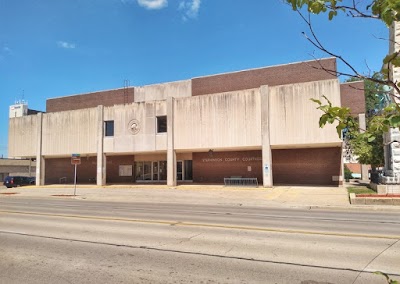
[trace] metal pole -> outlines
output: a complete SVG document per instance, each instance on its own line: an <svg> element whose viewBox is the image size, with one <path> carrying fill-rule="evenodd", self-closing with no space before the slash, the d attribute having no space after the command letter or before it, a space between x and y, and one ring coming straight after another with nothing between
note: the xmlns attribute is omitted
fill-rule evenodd
<svg viewBox="0 0 400 284"><path fill-rule="evenodd" d="M77 176L77 164L75 164L75 168L74 179L74 196L76 196L76 190Z"/></svg>

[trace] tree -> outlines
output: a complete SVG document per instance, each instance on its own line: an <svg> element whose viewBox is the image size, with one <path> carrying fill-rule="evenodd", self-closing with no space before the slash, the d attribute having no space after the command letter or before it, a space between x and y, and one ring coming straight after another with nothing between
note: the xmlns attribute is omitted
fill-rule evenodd
<svg viewBox="0 0 400 284"><path fill-rule="evenodd" d="M374 116L378 114L387 104L387 98L386 94L387 92L381 84L368 80L364 80L364 87L363 89L365 97L366 107L366 114L368 121ZM379 80L383 80L383 75L379 72L373 72L372 78ZM349 82L359 81L359 78L351 77L344 81Z"/></svg>
<svg viewBox="0 0 400 284"><path fill-rule="evenodd" d="M372 0L367 3L363 1L345 0L283 0L295 10L308 25L310 36L305 33L303 33L307 40L313 45L320 50L331 56L335 57L346 65L352 71L348 73L335 70L329 70L320 65L321 69L338 76L342 75L367 81L367 84L377 84L380 90L393 97L400 99L400 82L396 82L391 78L390 71L392 67L400 67L400 53L396 51L382 59L385 67L378 73L371 75L365 75L357 70L344 58L340 55L326 49L322 42L321 43L313 29L310 15L327 13L329 20L333 20L340 12L354 18L368 18L372 20L378 20L388 26L400 20L400 0ZM320 120L320 126L323 127L326 123L337 124L337 130L339 137L344 129L359 132L354 121L351 117L349 109L333 106L328 102L323 105L321 101L313 100L320 105L318 108L324 112ZM364 135L368 142L372 142L378 134L388 131L390 127L400 127L400 104L393 103L381 111L379 119L374 119L369 121L369 127ZM368 100L367 104L375 104L374 100ZM392 89L384 89L387 86ZM307 17L304 12L308 13Z"/></svg>
<svg viewBox="0 0 400 284"><path fill-rule="evenodd" d="M359 163L364 164L370 164L373 170L384 165L383 136L382 129L368 130L367 134L359 131L359 127L356 120L354 122L354 126L353 131L344 131L343 139L344 139L347 148L351 150L349 154L356 156ZM371 81L365 80L363 92L364 90L366 105L366 110L367 128L371 122L372 126L377 119L381 119L382 118L378 115L384 106L385 96L381 96L386 92L381 85ZM379 73L374 73L373 78L381 79L382 75ZM358 81L358 78L350 77L346 82ZM376 138L374 140L369 142L369 133Z"/></svg>

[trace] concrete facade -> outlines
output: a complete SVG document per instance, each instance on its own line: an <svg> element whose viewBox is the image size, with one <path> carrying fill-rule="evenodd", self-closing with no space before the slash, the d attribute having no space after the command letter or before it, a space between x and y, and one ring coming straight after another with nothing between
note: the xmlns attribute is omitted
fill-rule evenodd
<svg viewBox="0 0 400 284"><path fill-rule="evenodd" d="M35 176L36 170L36 162L31 160L32 159L23 159L25 160L17 159L7 159L1 158L0 161L0 182L3 182L5 177L10 176L28 176L32 177Z"/></svg>
<svg viewBox="0 0 400 284"><path fill-rule="evenodd" d="M326 96L334 105L341 105L340 82L324 71L315 68L321 65L336 69L336 61L331 58L318 62L312 61L196 78L190 80L105 91L47 100L48 113L9 119L9 157L34 157L38 160L37 184L72 182L73 168L70 157L73 153L80 153L82 162L78 167L78 182L103 184L110 183L161 182L173 186L180 182L209 183L223 183L225 178L255 178L266 188L276 183L291 184L314 184L337 185L342 182L341 163L342 140L338 137L335 127L330 125L321 129L317 124L321 113L310 98L323 100L322 96ZM37 143L24 143L21 138L28 139ZM75 103L88 107L77 107Z"/></svg>

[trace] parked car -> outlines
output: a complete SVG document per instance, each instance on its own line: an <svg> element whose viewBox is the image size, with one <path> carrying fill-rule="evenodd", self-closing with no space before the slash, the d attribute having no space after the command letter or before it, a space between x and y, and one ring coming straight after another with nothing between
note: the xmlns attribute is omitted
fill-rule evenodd
<svg viewBox="0 0 400 284"><path fill-rule="evenodd" d="M34 177L29 177L29 184L31 185L35 185L36 183L36 178Z"/></svg>
<svg viewBox="0 0 400 284"><path fill-rule="evenodd" d="M31 177L23 176L7 176L5 179L3 184L8 188L21 186L28 185L32 184L32 179Z"/></svg>

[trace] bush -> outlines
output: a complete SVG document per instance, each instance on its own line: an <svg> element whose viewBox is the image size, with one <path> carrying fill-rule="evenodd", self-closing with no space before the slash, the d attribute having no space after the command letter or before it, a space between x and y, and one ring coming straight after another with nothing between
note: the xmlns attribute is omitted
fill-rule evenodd
<svg viewBox="0 0 400 284"><path fill-rule="evenodd" d="M344 175L345 181L349 181L352 177L352 171L346 166L348 165L344 165Z"/></svg>

